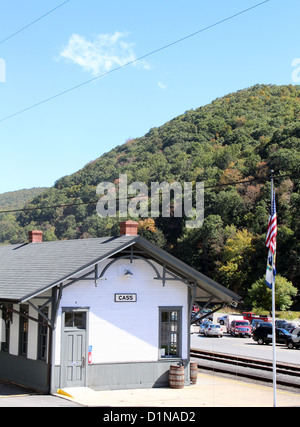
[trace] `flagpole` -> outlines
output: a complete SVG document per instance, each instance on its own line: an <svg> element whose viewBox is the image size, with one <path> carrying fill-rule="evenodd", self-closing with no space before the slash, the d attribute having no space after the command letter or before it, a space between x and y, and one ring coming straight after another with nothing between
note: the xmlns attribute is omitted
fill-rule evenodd
<svg viewBox="0 0 300 427"><path fill-rule="evenodd" d="M273 358L273 406L275 407L277 406L276 395L276 337L275 316L275 276L273 273L272 288L272 336ZM273 184L273 176L274 172L275 171L271 170L271 206L273 206L273 199L274 195ZM272 254L272 266L274 266L274 254Z"/></svg>

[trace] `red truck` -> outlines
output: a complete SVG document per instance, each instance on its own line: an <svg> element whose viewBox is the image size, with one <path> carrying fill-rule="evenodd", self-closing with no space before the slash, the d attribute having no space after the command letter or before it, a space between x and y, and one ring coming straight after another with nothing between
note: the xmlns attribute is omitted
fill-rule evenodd
<svg viewBox="0 0 300 427"><path fill-rule="evenodd" d="M264 321L265 322L271 322L272 320L272 318L266 315L267 316L261 315L256 315L255 313L251 312L243 312L242 314L245 320L247 320L251 323L252 320L256 319L260 319Z"/></svg>

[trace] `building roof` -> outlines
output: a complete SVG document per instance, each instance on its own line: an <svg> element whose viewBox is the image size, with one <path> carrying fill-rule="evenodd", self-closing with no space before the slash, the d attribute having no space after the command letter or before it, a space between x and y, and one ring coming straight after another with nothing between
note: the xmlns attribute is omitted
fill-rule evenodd
<svg viewBox="0 0 300 427"><path fill-rule="evenodd" d="M18 302L23 302L69 279L84 270L95 265L99 261L110 258L133 245L140 250L149 258L153 259L161 264L165 264L168 271L184 279L197 285L196 299L205 301L230 303L234 300L238 302L242 299L236 294L207 277L140 236L121 236L117 237L111 237L31 243L5 246L0 246L0 300L8 300Z"/></svg>

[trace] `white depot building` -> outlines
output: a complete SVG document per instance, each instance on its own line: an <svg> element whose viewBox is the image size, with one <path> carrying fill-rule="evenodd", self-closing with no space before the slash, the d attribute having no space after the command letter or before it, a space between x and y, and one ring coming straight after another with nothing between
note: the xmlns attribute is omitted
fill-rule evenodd
<svg viewBox="0 0 300 427"><path fill-rule="evenodd" d="M240 301L240 297L138 235L136 222L126 221L120 224L121 236L113 237L43 242L41 231L29 232L29 243L0 246L0 305L5 331L0 353L0 377L49 393L56 393L58 388L83 386L99 389L112 389L167 386L170 364L182 363L185 368L185 383L189 383L190 322L193 303L236 303Z"/></svg>

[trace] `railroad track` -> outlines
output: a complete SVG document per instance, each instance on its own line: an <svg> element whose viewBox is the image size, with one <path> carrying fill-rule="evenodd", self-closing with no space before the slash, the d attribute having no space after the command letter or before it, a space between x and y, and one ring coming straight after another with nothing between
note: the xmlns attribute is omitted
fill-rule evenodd
<svg viewBox="0 0 300 427"><path fill-rule="evenodd" d="M190 354L191 360L198 363L198 368L203 369L230 374L258 381L269 382L273 382L273 369L272 362L264 360L256 359L240 356L236 356L222 353L218 353L196 349L191 349ZM281 386L292 388L300 389L300 365L294 365L278 362L276 365L276 383Z"/></svg>

